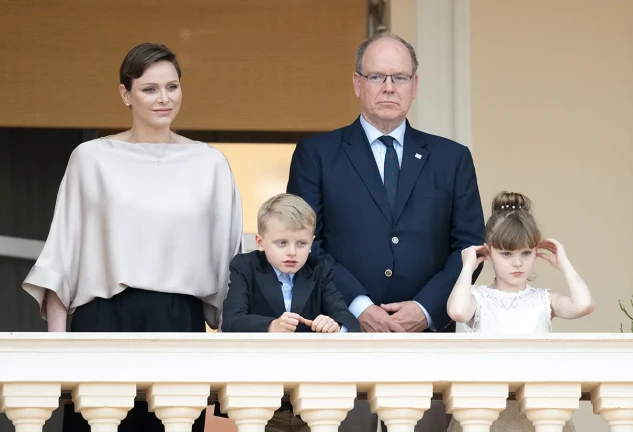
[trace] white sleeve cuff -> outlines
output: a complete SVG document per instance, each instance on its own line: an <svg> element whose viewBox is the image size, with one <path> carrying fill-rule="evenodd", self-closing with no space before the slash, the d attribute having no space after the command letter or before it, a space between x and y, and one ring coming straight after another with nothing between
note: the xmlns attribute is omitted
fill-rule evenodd
<svg viewBox="0 0 633 432"><path fill-rule="evenodd" d="M352 302L349 307L349 311L357 318L370 306L374 304L369 297L365 295L358 295Z"/></svg>
<svg viewBox="0 0 633 432"><path fill-rule="evenodd" d="M414 301L422 310L426 317L427 321L427 326L430 330L435 331L436 331L431 318L428 312L427 311L421 304L414 300Z"/></svg>

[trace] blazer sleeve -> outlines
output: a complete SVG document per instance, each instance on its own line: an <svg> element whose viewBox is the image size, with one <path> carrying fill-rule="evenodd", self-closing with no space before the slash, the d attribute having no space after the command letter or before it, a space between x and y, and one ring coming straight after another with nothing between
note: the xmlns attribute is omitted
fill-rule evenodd
<svg viewBox="0 0 633 432"><path fill-rule="evenodd" d="M462 267L461 251L470 246L483 244L485 231L483 214L474 165L471 154L468 148L464 147L458 164L455 176L453 199L453 209L450 224L450 253L442 270L434 275L422 288L413 299L418 302L427 310L433 321L436 330L440 331L451 322L446 309L448 298L460 274ZM477 277L480 267L474 276L473 281Z"/></svg>
<svg viewBox="0 0 633 432"><path fill-rule="evenodd" d="M348 332L360 332L360 325L358 321L348 309L343 296L336 287L334 276L334 267L328 262L325 266L323 279L321 283L321 295L322 313L335 320L339 325L347 327Z"/></svg>
<svg viewBox="0 0 633 432"><path fill-rule="evenodd" d="M343 295L348 306L358 295L368 295L367 291L353 274L344 267L336 262L333 257L324 250L323 245L323 205L321 183L322 185L322 174L321 163L306 141L299 141L293 154L290 168L287 192L301 197L310 205L317 215L317 220L315 232L315 239L312 246L311 255L314 259L326 259L332 261L335 272L335 281L337 287Z"/></svg>
<svg viewBox="0 0 633 432"><path fill-rule="evenodd" d="M276 318L257 315L249 314L251 298L249 283L251 270L241 255L237 255L231 262L230 267L229 287L227 295L223 305L223 320L221 328L222 332L267 332L269 324Z"/></svg>

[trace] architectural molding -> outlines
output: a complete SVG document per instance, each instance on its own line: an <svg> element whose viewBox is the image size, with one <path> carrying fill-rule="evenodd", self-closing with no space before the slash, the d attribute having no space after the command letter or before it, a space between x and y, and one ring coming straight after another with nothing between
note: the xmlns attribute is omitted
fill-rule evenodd
<svg viewBox="0 0 633 432"><path fill-rule="evenodd" d="M22 238L6 236L0 236L0 257L4 256L7 257L33 260L37 260L44 246L44 241ZM256 247L254 233L243 233L242 252L248 252L254 250Z"/></svg>
<svg viewBox="0 0 633 432"><path fill-rule="evenodd" d="M470 42L470 0L390 0L390 31L400 35L414 46L419 64L418 73L419 79L418 94L408 118L413 126L429 133L446 137L472 148L471 125Z"/></svg>
<svg viewBox="0 0 633 432"><path fill-rule="evenodd" d="M43 241L21 238L6 236L0 236L0 256L3 256L15 258L28 259L36 260L42 251L44 245Z"/></svg>

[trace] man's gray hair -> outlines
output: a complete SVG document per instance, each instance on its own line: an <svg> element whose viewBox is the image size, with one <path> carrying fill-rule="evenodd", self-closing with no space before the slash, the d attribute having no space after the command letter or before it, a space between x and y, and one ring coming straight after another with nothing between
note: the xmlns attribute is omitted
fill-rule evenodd
<svg viewBox="0 0 633 432"><path fill-rule="evenodd" d="M418 63L414 48L407 42L399 36L390 32L382 32L376 34L362 42L357 50L356 59L356 72L362 75L362 60L366 50L371 44L377 40L384 39L390 39L395 40L403 44L408 50L411 56L412 64L413 65L412 76L416 73L418 67Z"/></svg>

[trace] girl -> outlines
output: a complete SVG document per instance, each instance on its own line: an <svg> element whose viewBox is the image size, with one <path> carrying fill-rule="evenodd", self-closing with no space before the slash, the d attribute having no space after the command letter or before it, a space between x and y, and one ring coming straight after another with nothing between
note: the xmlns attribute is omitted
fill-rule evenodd
<svg viewBox="0 0 633 432"><path fill-rule="evenodd" d="M594 301L585 283L569 261L562 245L554 239L542 240L540 231L531 213L531 200L519 193L501 192L493 199L492 214L486 225L485 245L473 246L462 251L463 269L448 300L447 309L450 318L457 322L464 323L466 332L518 334L551 332L551 318L576 319L591 313L594 307ZM537 289L527 284L536 258L544 259L563 273L569 286L569 295L563 295L544 289ZM506 409L492 425L491 432L512 431L535 431L533 424L519 410L518 404L510 400ZM491 260L495 277L491 286L471 286L473 272L483 260ZM461 431L458 421L453 420L449 427L449 432ZM566 432L575 430L569 422L564 428Z"/></svg>

